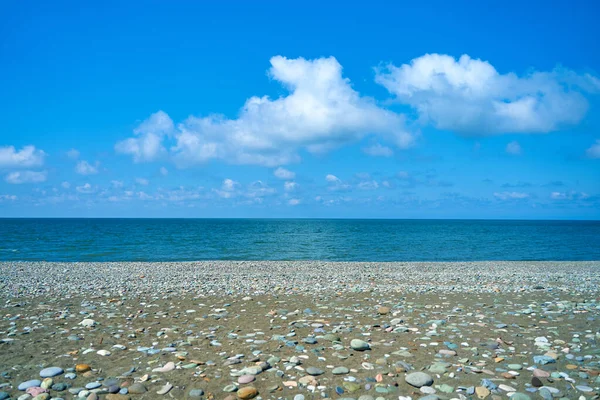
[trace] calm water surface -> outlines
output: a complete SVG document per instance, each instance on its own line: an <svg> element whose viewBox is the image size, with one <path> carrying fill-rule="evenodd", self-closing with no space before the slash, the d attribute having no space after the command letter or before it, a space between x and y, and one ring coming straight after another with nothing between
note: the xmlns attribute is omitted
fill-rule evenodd
<svg viewBox="0 0 600 400"><path fill-rule="evenodd" d="M305 220L215 219L0 219L0 260L93 261L172 261L195 260L300 260L361 261L464 261L487 260L600 260L600 221L513 221L451 220Z"/></svg>

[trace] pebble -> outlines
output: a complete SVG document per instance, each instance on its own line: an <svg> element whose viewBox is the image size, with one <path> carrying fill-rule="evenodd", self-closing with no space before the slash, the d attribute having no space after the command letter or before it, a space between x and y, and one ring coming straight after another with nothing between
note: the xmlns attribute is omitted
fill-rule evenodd
<svg viewBox="0 0 600 400"><path fill-rule="evenodd" d="M157 390L157 394L162 395L164 395L168 393L173 387L173 385L169 383L166 383L158 392Z"/></svg>
<svg viewBox="0 0 600 400"><path fill-rule="evenodd" d="M145 386L143 384L139 383L133 383L132 385L128 387L128 393L133 394L142 394L146 392L147 392L147 390Z"/></svg>
<svg viewBox="0 0 600 400"><path fill-rule="evenodd" d="M352 339L350 345L350 346L353 350L360 351L370 350L370 345L366 342L362 340L358 339Z"/></svg>
<svg viewBox="0 0 600 400"><path fill-rule="evenodd" d="M336 375L340 375L347 374L349 373L349 369L345 367L337 367L332 370L332 374Z"/></svg>
<svg viewBox="0 0 600 400"><path fill-rule="evenodd" d="M238 378L238 383L243 384L247 384L252 382L255 380L255 376L253 375L243 375Z"/></svg>
<svg viewBox="0 0 600 400"><path fill-rule="evenodd" d="M188 397L193 398L199 398L203 396L204 394L204 390L200 389L191 389L188 394Z"/></svg>
<svg viewBox="0 0 600 400"><path fill-rule="evenodd" d="M324 371L318 368L314 367L309 367L306 369L306 373L312 376L318 376L323 374L324 372Z"/></svg>
<svg viewBox="0 0 600 400"><path fill-rule="evenodd" d="M405 375L405 381L412 386L419 388L423 386L431 386L434 382L433 378L429 375L425 373L421 372L415 372Z"/></svg>
<svg viewBox="0 0 600 400"><path fill-rule="evenodd" d="M41 385L41 381L36 379L32 380L26 381L18 385L18 390L22 391L26 391L29 388L34 387L38 387Z"/></svg>
<svg viewBox="0 0 600 400"><path fill-rule="evenodd" d="M258 396L258 391L255 387L251 386L245 386L247 387L240 388L237 392L237 397L242 400L252 399L253 398L257 396Z"/></svg>
<svg viewBox="0 0 600 400"><path fill-rule="evenodd" d="M64 369L57 367L50 367L44 369L40 371L40 377L45 378L49 378L54 377L60 375L64 373Z"/></svg>

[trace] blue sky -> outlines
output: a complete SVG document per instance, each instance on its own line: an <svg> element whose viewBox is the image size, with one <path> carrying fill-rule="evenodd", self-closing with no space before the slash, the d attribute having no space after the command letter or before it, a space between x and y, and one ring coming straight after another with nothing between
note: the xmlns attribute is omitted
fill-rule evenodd
<svg viewBox="0 0 600 400"><path fill-rule="evenodd" d="M438 2L274 2L59 2L4 2L0 7L0 180L0 216L187 217L287 217L600 219L600 53L596 51L600 28L596 20L600 7L597 2L536 1Z"/></svg>

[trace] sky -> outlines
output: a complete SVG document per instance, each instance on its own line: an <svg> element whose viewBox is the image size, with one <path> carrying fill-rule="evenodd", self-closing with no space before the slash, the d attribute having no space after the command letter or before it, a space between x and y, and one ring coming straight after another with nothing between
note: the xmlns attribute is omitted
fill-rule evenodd
<svg viewBox="0 0 600 400"><path fill-rule="evenodd" d="M600 219L600 53L598 49L600 2L555 1L289 2L276 1L166 2L162 1L44 2L4 1L0 5L0 217L168 217L353 218Z"/></svg>

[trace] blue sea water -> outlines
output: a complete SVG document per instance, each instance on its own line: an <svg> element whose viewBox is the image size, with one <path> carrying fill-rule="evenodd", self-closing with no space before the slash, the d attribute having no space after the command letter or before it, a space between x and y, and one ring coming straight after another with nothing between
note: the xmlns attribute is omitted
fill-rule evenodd
<svg viewBox="0 0 600 400"><path fill-rule="evenodd" d="M340 261L465 261L488 260L600 260L600 221L517 221L495 220L415 220L263 219L0 219L0 260L91 261L173 261L196 260L317 260Z"/></svg>

